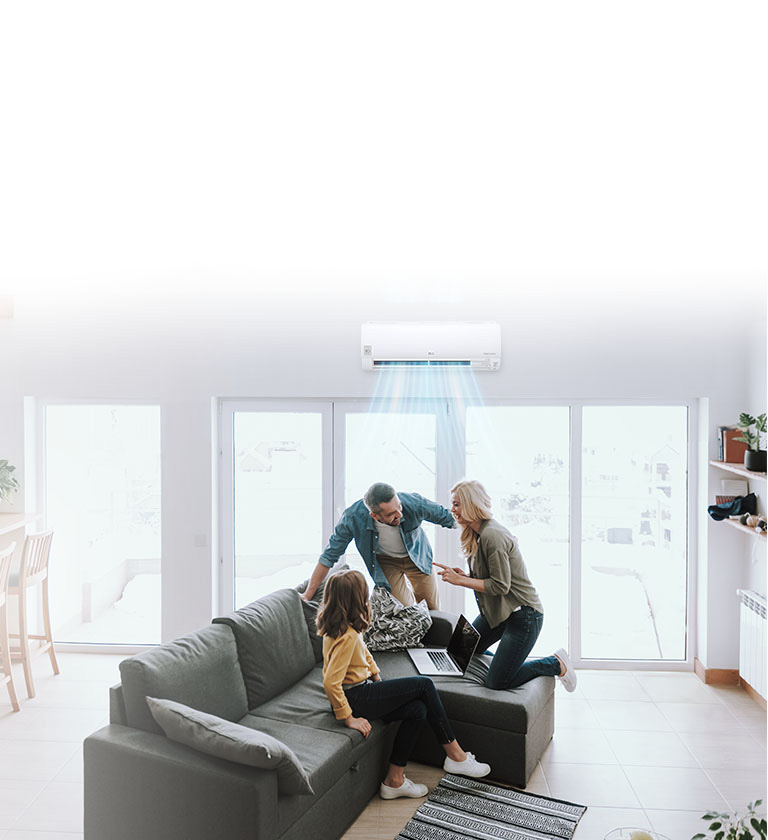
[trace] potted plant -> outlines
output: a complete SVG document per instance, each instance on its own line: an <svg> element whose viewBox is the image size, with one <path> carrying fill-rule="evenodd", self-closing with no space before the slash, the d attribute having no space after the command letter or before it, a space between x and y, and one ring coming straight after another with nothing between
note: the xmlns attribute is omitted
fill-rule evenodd
<svg viewBox="0 0 768 840"><path fill-rule="evenodd" d="M765 450L761 448L761 435L766 434L766 413L754 417L747 413L741 413L738 422L738 426L742 433L736 440L746 443L749 448L745 454L745 468L752 471L765 472L767 463L766 458L767 454Z"/></svg>
<svg viewBox="0 0 768 840"><path fill-rule="evenodd" d="M710 823L706 830L706 834L701 833L695 835L690 840L705 840L710 837L716 840L765 840L767 825L765 817L756 815L756 809L761 805L763 800L759 799L747 806L747 811L745 815L711 812L704 814L702 818Z"/></svg>
<svg viewBox="0 0 768 840"><path fill-rule="evenodd" d="M18 480L11 474L16 470L15 466L9 464L7 460L0 460L0 502L10 502L13 494L19 488Z"/></svg>

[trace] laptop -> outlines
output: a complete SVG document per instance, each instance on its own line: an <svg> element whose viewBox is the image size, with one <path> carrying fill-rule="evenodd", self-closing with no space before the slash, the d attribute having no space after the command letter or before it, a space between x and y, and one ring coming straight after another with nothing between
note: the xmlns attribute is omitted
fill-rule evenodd
<svg viewBox="0 0 768 840"><path fill-rule="evenodd" d="M406 649L409 655L420 674L429 676L440 675L463 675L466 671L480 638L480 634L464 616L460 615L450 640L446 649L438 648L424 648Z"/></svg>

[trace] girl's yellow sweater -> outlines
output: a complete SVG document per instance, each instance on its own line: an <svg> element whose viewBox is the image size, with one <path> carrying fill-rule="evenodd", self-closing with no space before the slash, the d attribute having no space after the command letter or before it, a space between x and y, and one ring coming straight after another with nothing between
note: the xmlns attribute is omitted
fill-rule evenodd
<svg viewBox="0 0 768 840"><path fill-rule="evenodd" d="M360 633L350 627L344 634L335 638L323 636L323 685L336 718L342 721L353 714L342 686L361 682L380 672Z"/></svg>

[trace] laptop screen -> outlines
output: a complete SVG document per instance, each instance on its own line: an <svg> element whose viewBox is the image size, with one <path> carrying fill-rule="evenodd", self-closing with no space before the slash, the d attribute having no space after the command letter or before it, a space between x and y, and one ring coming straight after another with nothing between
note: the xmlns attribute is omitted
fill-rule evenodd
<svg viewBox="0 0 768 840"><path fill-rule="evenodd" d="M480 634L468 620L461 614L453 633L447 648L447 652L451 654L459 668L466 670L477 645L479 640Z"/></svg>

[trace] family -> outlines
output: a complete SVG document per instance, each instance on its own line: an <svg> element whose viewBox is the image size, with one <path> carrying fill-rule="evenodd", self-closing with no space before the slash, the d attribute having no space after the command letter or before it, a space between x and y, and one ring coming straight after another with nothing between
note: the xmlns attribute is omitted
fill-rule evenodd
<svg viewBox="0 0 768 840"><path fill-rule="evenodd" d="M390 484L376 483L342 514L301 597L310 599L353 539L376 586L384 586L405 605L424 599L431 610L440 608L434 566L447 584L473 589L480 613L473 623L480 635L477 651L499 642L484 683L489 689L513 689L540 675L557 677L568 692L576 688L576 676L566 650L560 649L547 658L526 660L543 627L543 606L529 577L516 538L491 516L491 499L481 483L465 479L451 489L451 511L415 493L397 493ZM324 587L323 602L317 616L318 631L323 637L323 684L336 718L367 737L371 727L369 720L402 721L393 744L388 772L380 787L381 798L425 797L429 790L405 777L405 766L425 720L446 752L444 768L447 772L478 778L491 773L490 766L479 761L457 743L435 687L430 677L418 676L382 681L378 667L361 636L371 621L368 585L361 572L346 569L331 576ZM448 528L461 527L460 543L469 571L432 562L432 548L420 524L426 521Z"/></svg>

